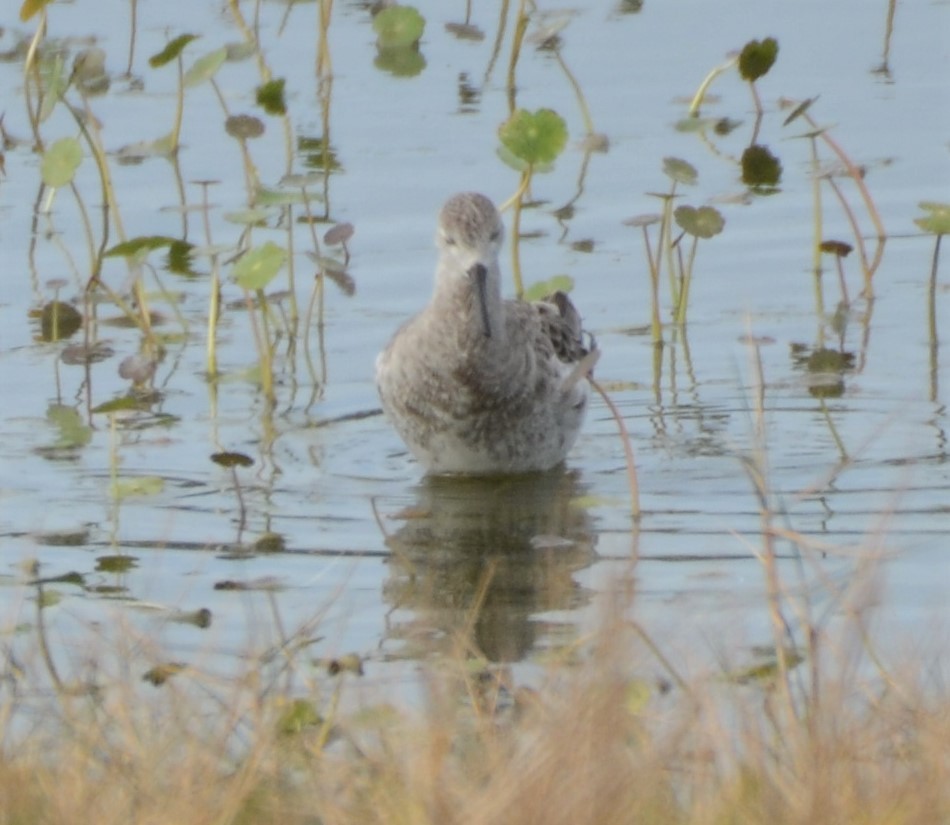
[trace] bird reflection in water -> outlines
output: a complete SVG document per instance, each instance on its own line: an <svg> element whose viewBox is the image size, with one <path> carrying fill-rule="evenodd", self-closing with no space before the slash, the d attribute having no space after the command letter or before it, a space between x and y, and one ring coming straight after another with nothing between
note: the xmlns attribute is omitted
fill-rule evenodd
<svg viewBox="0 0 950 825"><path fill-rule="evenodd" d="M574 502L583 491L576 475L560 468L545 473L489 478L427 477L420 483L416 502L396 516L402 524L387 540L391 551L390 573L382 595L392 608L385 646L399 642L399 655L418 659L458 642L459 634L490 662L522 661L535 648L563 644L576 629L569 620L542 617L538 614L578 609L590 601L590 593L575 581L575 573L593 563L595 538L587 510Z"/></svg>

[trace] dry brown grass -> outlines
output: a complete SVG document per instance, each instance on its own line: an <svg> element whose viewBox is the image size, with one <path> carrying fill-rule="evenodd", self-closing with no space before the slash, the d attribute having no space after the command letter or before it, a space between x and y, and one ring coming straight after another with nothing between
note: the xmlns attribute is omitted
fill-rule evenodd
<svg viewBox="0 0 950 825"><path fill-rule="evenodd" d="M472 667L464 645L427 672L421 706L396 711L382 699L365 701L362 711L347 700L357 676L314 681L308 698L328 719L289 716L291 696L263 682L253 665L244 677L228 684L188 670L155 689L124 663L113 680L100 673L98 692L90 693L64 687L41 694L24 676L3 702L4 747L0 763L0 823L179 823L307 823L460 823L596 823L797 824L932 825L950 820L950 699L942 685L920 682L928 667L903 666L903 677L879 672L857 683L849 666L843 680L824 672L820 697L795 687L790 708L771 677L741 686L719 677L660 692L637 679L648 655L639 633L618 614L608 618L568 663L551 665L542 688L513 687L507 671ZM292 717L302 721L298 732L281 731ZM313 673L303 654L290 666Z"/></svg>

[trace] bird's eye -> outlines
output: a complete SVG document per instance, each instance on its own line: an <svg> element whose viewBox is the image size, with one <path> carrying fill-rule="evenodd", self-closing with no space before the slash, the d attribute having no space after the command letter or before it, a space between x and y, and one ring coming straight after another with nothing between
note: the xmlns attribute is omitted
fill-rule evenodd
<svg viewBox="0 0 950 825"><path fill-rule="evenodd" d="M497 228L491 233L490 238L491 241L494 242L498 241L501 237L501 229Z"/></svg>
<svg viewBox="0 0 950 825"><path fill-rule="evenodd" d="M449 236L445 236L444 241L447 246L454 246L456 245L456 241L453 237Z"/></svg>

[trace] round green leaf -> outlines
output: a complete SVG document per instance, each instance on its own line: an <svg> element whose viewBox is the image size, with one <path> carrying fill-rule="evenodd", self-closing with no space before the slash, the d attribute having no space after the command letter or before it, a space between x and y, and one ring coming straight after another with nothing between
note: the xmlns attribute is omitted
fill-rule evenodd
<svg viewBox="0 0 950 825"><path fill-rule="evenodd" d="M43 181L47 186L58 188L70 183L82 160L82 150L78 141L74 138L64 138L57 141L44 153L41 164L41 173Z"/></svg>
<svg viewBox="0 0 950 825"><path fill-rule="evenodd" d="M742 176L743 183L752 187L776 187L781 179L782 165L779 159L766 147L762 145L751 145L744 150L741 160Z"/></svg>
<svg viewBox="0 0 950 825"><path fill-rule="evenodd" d="M675 182L688 185L694 185L699 175L696 168L686 161L675 157L666 157L663 161L663 172Z"/></svg>
<svg viewBox="0 0 950 825"><path fill-rule="evenodd" d="M403 6L395 5L383 9L373 17L373 28L377 35L377 45L381 48L403 48L415 45L421 39L425 26L425 19L416 9L410 6Z"/></svg>
<svg viewBox="0 0 950 825"><path fill-rule="evenodd" d="M565 122L561 116L551 109L542 108L532 113L522 109L517 110L512 116L499 127L499 137L503 145L512 155L533 167L539 165L552 163L564 149L567 141L567 130Z"/></svg>
<svg viewBox="0 0 950 825"><path fill-rule="evenodd" d="M705 206L698 209L684 204L674 211L675 222L688 234L701 238L710 238L720 233L723 229L725 221L720 212L712 207Z"/></svg>
<svg viewBox="0 0 950 825"><path fill-rule="evenodd" d="M915 223L926 232L939 235L950 234L950 203L930 202L920 202L919 207L929 214L915 219Z"/></svg>
<svg viewBox="0 0 950 825"><path fill-rule="evenodd" d="M233 274L237 283L245 289L252 290L263 289L277 274L287 259L287 254L285 250L272 242L268 242L246 253L234 266Z"/></svg>
<svg viewBox="0 0 950 825"><path fill-rule="evenodd" d="M769 37L761 41L755 40L750 41L745 45L740 54L738 66L740 74L745 80L752 82L768 72L776 60L779 47L776 39Z"/></svg>

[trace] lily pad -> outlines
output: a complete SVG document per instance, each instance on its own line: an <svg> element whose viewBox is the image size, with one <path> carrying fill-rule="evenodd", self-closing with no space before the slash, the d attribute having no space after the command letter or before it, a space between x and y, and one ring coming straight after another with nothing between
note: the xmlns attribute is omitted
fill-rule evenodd
<svg viewBox="0 0 950 825"><path fill-rule="evenodd" d="M82 149L78 141L74 138L63 138L52 144L43 156L41 164L41 173L43 181L47 186L58 188L70 183L83 158Z"/></svg>
<svg viewBox="0 0 950 825"><path fill-rule="evenodd" d="M82 327L82 314L70 304L54 300L45 304L40 312L41 339L46 342L52 342L62 340L71 336Z"/></svg>
<svg viewBox="0 0 950 825"><path fill-rule="evenodd" d="M725 221L720 212L714 208L707 206L696 208L686 205L677 208L674 212L674 218L677 224L687 233L699 238L710 238L722 232Z"/></svg>
<svg viewBox="0 0 950 825"><path fill-rule="evenodd" d="M919 203L919 207L927 213L925 216L915 219L915 223L926 232L938 235L950 234L950 203L943 203L926 201Z"/></svg>
<svg viewBox="0 0 950 825"><path fill-rule="evenodd" d="M287 259L287 252L275 243L269 241L264 244L247 252L234 266L233 275L236 282L245 289L250 290L264 289L277 274L283 266Z"/></svg>
<svg viewBox="0 0 950 825"><path fill-rule="evenodd" d="M551 109L541 108L534 112L519 109L499 127L499 137L503 146L517 158L532 167L552 163L564 149L568 136L565 122L559 114Z"/></svg>
<svg viewBox="0 0 950 825"><path fill-rule="evenodd" d="M696 183L698 177L698 173L695 167L686 161L675 157L666 157L663 161L662 171L675 182L687 185L692 185Z"/></svg>
<svg viewBox="0 0 950 825"><path fill-rule="evenodd" d="M421 38L425 28L425 19L416 9L410 6L403 6L395 5L383 9L373 17L373 28L377 35L377 45L384 49L409 47L415 45Z"/></svg>
<svg viewBox="0 0 950 825"><path fill-rule="evenodd" d="M760 145L752 145L745 149L741 158L742 180L746 185L753 187L764 187L768 188L777 186L781 179L782 165L780 161L767 147Z"/></svg>
<svg viewBox="0 0 950 825"><path fill-rule="evenodd" d="M777 40L771 36L761 41L755 40L749 41L742 50L739 57L738 66L740 74L745 80L752 82L767 73L775 62L779 48Z"/></svg>
<svg viewBox="0 0 950 825"><path fill-rule="evenodd" d="M149 496L159 494L164 488L164 479L159 476L141 476L116 480L110 491L112 496L117 499L122 499L134 496Z"/></svg>
<svg viewBox="0 0 950 825"><path fill-rule="evenodd" d="M285 85L285 78L278 78L261 85L256 90L256 101L258 105L262 107L267 114L279 116L286 114Z"/></svg>

